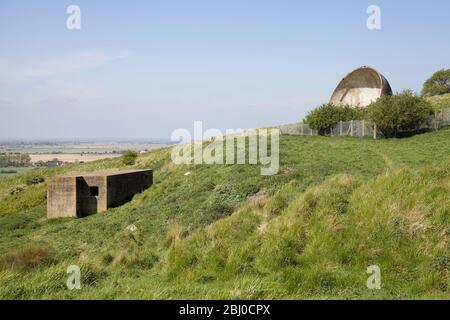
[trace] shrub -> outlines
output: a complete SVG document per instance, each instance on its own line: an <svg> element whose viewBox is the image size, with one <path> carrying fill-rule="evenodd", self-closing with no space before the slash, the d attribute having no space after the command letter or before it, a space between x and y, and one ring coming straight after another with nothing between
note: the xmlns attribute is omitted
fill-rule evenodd
<svg viewBox="0 0 450 320"><path fill-rule="evenodd" d="M23 186L17 186L13 188L9 191L9 194L13 196L13 195L17 195L21 193L25 190L25 187Z"/></svg>
<svg viewBox="0 0 450 320"><path fill-rule="evenodd" d="M369 119L375 123L380 131L387 137L398 137L400 133L417 130L425 122L427 118L432 112L432 106L425 99L418 97L411 91L404 91L404 92L391 96L386 96L379 99L375 102L368 106L367 110Z"/></svg>
<svg viewBox="0 0 450 320"><path fill-rule="evenodd" d="M35 175L37 176L31 176L27 177L26 182L26 184L30 186L31 185L36 185L45 182L45 178L39 175Z"/></svg>
<svg viewBox="0 0 450 320"><path fill-rule="evenodd" d="M338 106L331 104L324 104L309 112L306 117L305 121L309 126L311 128L319 131L319 134L323 135L330 131L333 126L338 122L341 121L360 120L365 118L365 111L363 108L347 106Z"/></svg>
<svg viewBox="0 0 450 320"><path fill-rule="evenodd" d="M128 165L134 165L138 156L137 152L136 152L132 150L127 150L124 154L122 158L122 160L123 164Z"/></svg>
<svg viewBox="0 0 450 320"><path fill-rule="evenodd" d="M450 69L442 69L433 74L431 78L430 78L424 83L423 88L421 94L423 97L427 97L441 95L445 94L450 93Z"/></svg>

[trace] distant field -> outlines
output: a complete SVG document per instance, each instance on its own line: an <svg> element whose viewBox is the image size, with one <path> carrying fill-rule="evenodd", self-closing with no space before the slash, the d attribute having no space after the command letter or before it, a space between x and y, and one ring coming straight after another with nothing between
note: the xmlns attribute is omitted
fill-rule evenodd
<svg viewBox="0 0 450 320"><path fill-rule="evenodd" d="M61 154L79 154L83 153L96 154L110 154L114 152L120 152L126 150L133 150L137 151L150 150L166 146L162 144L125 143L82 143L78 144L70 143L66 144L10 144L0 145L0 153L14 153L12 152L35 154L55 154L55 156Z"/></svg>
<svg viewBox="0 0 450 320"><path fill-rule="evenodd" d="M0 180L2 177L11 176L17 174L26 172L33 169L33 167L7 167L5 168L0 168ZM16 171L16 173L3 173L3 171Z"/></svg>
<svg viewBox="0 0 450 320"><path fill-rule="evenodd" d="M60 161L68 162L72 163L79 162L90 162L98 160L113 158L120 156L120 154L30 154L31 160L34 163L40 161L50 161L56 158Z"/></svg>
<svg viewBox="0 0 450 320"><path fill-rule="evenodd" d="M26 153L30 155L32 164L41 161L45 162L57 159L60 161L72 163L83 162L88 162L119 157L124 150L134 150L138 152L143 151L148 151L167 146L163 144L133 143L113 143L102 143L79 143L43 144L0 144L0 153Z"/></svg>

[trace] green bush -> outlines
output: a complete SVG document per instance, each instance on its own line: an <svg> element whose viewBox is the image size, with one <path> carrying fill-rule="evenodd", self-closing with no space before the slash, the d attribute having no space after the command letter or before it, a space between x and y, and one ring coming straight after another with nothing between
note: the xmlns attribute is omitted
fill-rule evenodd
<svg viewBox="0 0 450 320"><path fill-rule="evenodd" d="M13 188L9 191L10 195L16 195L22 193L25 189L25 187L23 186L17 186Z"/></svg>
<svg viewBox="0 0 450 320"><path fill-rule="evenodd" d="M31 176L27 177L26 182L26 184L30 186L31 185L36 185L45 182L45 181L44 177L39 175L34 175L36 176Z"/></svg>
<svg viewBox="0 0 450 320"><path fill-rule="evenodd" d="M433 74L431 78L430 78L424 83L423 88L421 94L423 97L427 97L441 95L445 94L450 93L450 69L442 69Z"/></svg>
<svg viewBox="0 0 450 320"><path fill-rule="evenodd" d="M134 165L138 156L137 152L136 152L132 150L127 150L124 154L122 158L122 161L124 165Z"/></svg>
<svg viewBox="0 0 450 320"><path fill-rule="evenodd" d="M365 118L365 111L363 108L347 106L339 106L331 104L324 104L309 112L304 121L313 129L318 130L320 135L323 135L329 132L334 125L340 121L361 120Z"/></svg>
<svg viewBox="0 0 450 320"><path fill-rule="evenodd" d="M433 110L429 102L424 99L417 96L411 91L404 91L404 92L391 96L386 96L379 99L375 102L368 106L367 110L369 119L375 123L377 127L387 138L394 137L398 137L400 133L409 132L419 129L421 125L425 122L428 116L432 114Z"/></svg>

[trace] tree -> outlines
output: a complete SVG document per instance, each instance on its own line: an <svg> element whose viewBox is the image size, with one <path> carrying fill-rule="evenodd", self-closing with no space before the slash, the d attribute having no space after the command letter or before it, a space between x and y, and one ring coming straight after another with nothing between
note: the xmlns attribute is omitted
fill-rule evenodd
<svg viewBox="0 0 450 320"><path fill-rule="evenodd" d="M124 154L122 158L122 160L123 164L128 165L134 165L138 156L137 152L136 152L132 150L127 150Z"/></svg>
<svg viewBox="0 0 450 320"><path fill-rule="evenodd" d="M368 118L376 124L378 129L387 137L398 137L399 133L404 132L411 131L419 129L420 125L424 123L433 111L432 107L428 101L415 95L412 91L405 91L392 96L386 96L382 97L367 107Z"/></svg>
<svg viewBox="0 0 450 320"><path fill-rule="evenodd" d="M305 119L305 121L309 126L311 128L319 131L319 134L323 135L329 132L332 127L338 122L341 121L360 120L365 118L365 110L361 108L348 106L338 106L331 104L324 104L309 112Z"/></svg>
<svg viewBox="0 0 450 320"><path fill-rule="evenodd" d="M31 162L31 158L29 154L27 153L23 154L21 154L20 157L20 162L21 166L26 167L26 166L30 166Z"/></svg>
<svg viewBox="0 0 450 320"><path fill-rule="evenodd" d="M450 92L450 69L442 69L433 74L431 78L430 78L424 83L423 88L421 94L422 97L426 97L446 94Z"/></svg>

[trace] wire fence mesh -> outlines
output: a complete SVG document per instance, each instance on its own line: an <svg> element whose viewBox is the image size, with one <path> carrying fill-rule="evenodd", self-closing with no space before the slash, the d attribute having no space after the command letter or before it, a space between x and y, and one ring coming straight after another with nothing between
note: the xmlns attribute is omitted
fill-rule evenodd
<svg viewBox="0 0 450 320"><path fill-rule="evenodd" d="M382 138L384 137L382 132L376 128L376 126L373 122L364 120L353 120L351 121L341 121L334 125L326 134L326 135L338 137L371 137L375 139ZM438 130L450 126L450 109L436 110L433 116L431 116L419 127L415 130ZM318 131L309 127L308 124L302 123L284 125L276 127L281 130L281 134L303 136L315 136L320 135Z"/></svg>
<svg viewBox="0 0 450 320"><path fill-rule="evenodd" d="M441 129L445 127L450 126L450 109L444 109L435 112L434 116L431 116L427 124L430 129L437 130Z"/></svg>

